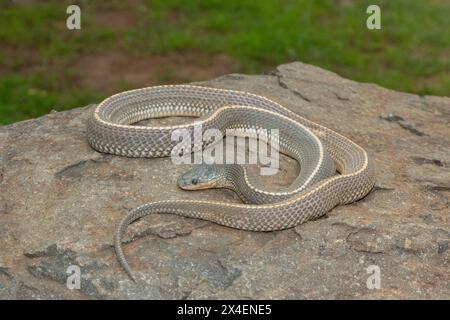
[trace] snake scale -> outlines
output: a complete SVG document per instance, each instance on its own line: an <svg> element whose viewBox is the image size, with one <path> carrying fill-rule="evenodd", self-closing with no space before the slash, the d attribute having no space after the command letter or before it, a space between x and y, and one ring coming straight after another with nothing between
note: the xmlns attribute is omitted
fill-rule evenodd
<svg viewBox="0 0 450 320"><path fill-rule="evenodd" d="M220 174L213 174L224 186L236 191L246 203L229 203L195 200L171 200L152 202L133 209L123 218L116 231L114 243L119 262L130 277L135 280L122 250L121 239L128 225L140 218L150 214L174 214L186 217L202 219L233 228L256 231L270 231L290 228L309 220L322 216L336 206L357 201L371 191L375 180L373 166L365 150L349 139L325 127L304 118L275 102L264 97L246 92L188 85L165 85L133 90L114 95L99 103L88 122L88 141L93 148L101 152L130 157L169 157L176 143L171 138L174 130L185 129L193 133L195 123L161 127L138 126L132 124L145 119L172 116L186 116L199 117L204 131L214 127L224 133L226 129L279 129L280 143L279 150L297 160L301 168L300 174L289 188L282 192L269 192L256 184L242 165L218 166ZM179 185L191 181L196 184L203 179L206 187L219 187L207 183L209 178L201 175L212 173L202 170L195 170L179 180ZM192 184L184 189L196 189ZM193 174L197 175L195 179L190 180ZM207 148L207 142L200 147Z"/></svg>

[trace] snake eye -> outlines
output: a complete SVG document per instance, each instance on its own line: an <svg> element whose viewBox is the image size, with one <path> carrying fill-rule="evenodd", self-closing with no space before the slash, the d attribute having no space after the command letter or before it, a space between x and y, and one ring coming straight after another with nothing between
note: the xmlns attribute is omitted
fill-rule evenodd
<svg viewBox="0 0 450 320"><path fill-rule="evenodd" d="M191 181L192 184L195 185L198 183L198 179L197 178L193 178Z"/></svg>

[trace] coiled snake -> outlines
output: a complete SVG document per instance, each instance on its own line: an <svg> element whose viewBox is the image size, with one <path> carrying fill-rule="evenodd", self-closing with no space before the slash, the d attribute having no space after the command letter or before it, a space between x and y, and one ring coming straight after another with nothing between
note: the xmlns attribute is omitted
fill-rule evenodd
<svg viewBox="0 0 450 320"><path fill-rule="evenodd" d="M210 128L217 128L223 133L228 129L279 129L279 150L300 162L301 172L291 186L282 192L267 191L255 181L243 166L237 165L200 166L179 179L178 184L185 189L216 187L232 188L247 203L241 204L191 200L172 200L152 202L134 209L120 222L115 235L115 247L119 262L130 277L134 279L121 247L121 239L128 225L139 218L154 213L166 213L212 221L218 224L239 229L258 231L270 231L290 228L311 219L320 217L339 204L347 204L363 198L374 186L374 172L366 151L352 141L329 129L304 118L273 101L261 96L245 92L186 85L168 85L133 90L111 96L98 105L88 123L88 140L91 146L101 152L131 157L169 157L177 142L171 139L173 131L183 128L194 134L194 123L175 126L158 127L136 126L131 124L145 119L172 116L193 116L202 118L195 125L201 124L203 132ZM200 147L207 147L208 141Z"/></svg>

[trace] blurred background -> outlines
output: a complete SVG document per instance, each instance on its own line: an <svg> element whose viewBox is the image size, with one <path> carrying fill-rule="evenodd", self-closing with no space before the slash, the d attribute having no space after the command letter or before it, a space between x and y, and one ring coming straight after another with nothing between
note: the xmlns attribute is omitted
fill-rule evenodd
<svg viewBox="0 0 450 320"><path fill-rule="evenodd" d="M0 124L6 124L46 114L53 109L59 111L99 102L104 98L119 91L159 84L178 83L209 79L227 73L261 73L271 71L279 64L297 60L326 68L353 80L376 83L392 89L421 94L450 95L450 0L321 0L273 0L153 0L107 1L97 0L75 1L53 0L0 0ZM381 6L382 30L368 30L366 26L366 9L371 3ZM66 26L67 8L71 3L81 6L81 30L68 30Z"/></svg>

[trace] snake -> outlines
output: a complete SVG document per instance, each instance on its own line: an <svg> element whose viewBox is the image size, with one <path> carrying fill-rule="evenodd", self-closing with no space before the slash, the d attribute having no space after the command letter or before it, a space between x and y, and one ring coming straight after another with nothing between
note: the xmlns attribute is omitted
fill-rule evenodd
<svg viewBox="0 0 450 320"><path fill-rule="evenodd" d="M87 139L92 148L100 152L128 157L151 158L173 156L180 144L172 135L178 130L184 130L193 136L196 126L201 125L202 134L212 127L224 135L230 129L238 136L243 129L253 133L263 129L278 129L279 151L297 161L300 166L300 172L291 185L284 190L269 190L251 174L244 164L202 164L192 169L180 177L177 182L182 189L191 190L213 188L227 188L236 192L244 203L180 199L151 202L132 209L119 223L114 236L114 246L119 263L132 280L136 280L126 259L122 246L122 239L129 225L139 219L151 214L171 214L210 221L223 226L250 231L271 231L287 229L323 216L335 207L360 200L370 192L375 183L375 172L373 163L364 149L353 141L330 129L305 118L269 98L249 92L193 85L161 85L122 92L109 97L96 106L87 123ZM145 126L136 123L146 119L172 116L196 117L200 120L184 124L164 126ZM184 147L191 147L191 151L208 148L218 142L211 138L195 145L191 140L184 143Z"/></svg>

